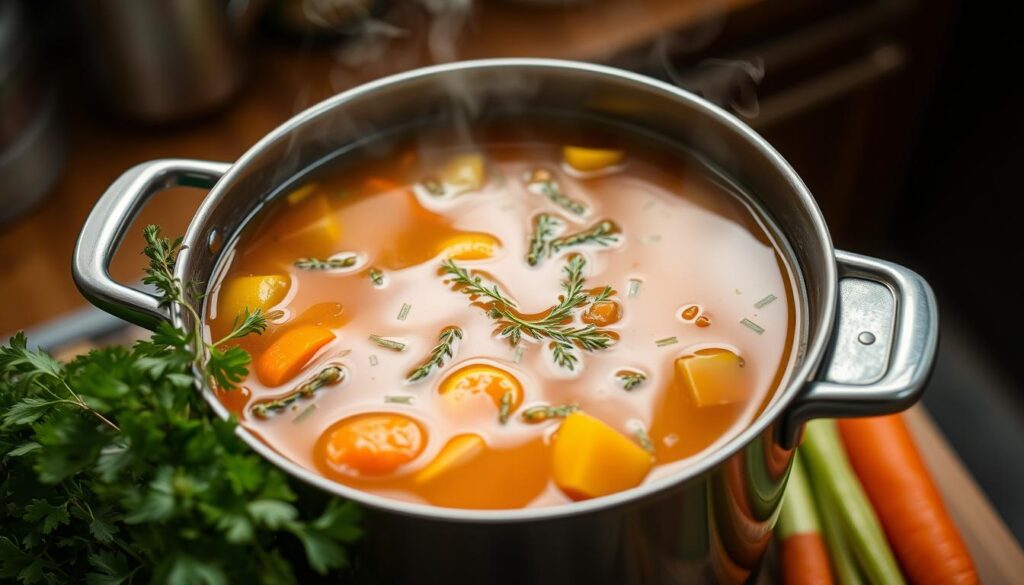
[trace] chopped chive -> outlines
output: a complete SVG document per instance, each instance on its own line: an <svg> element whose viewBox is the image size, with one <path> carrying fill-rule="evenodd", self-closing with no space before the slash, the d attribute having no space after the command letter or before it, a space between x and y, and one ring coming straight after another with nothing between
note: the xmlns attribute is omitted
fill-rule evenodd
<svg viewBox="0 0 1024 585"><path fill-rule="evenodd" d="M513 362L516 364L520 364L524 353L524 347L520 345L521 346L517 346L514 356Z"/></svg>
<svg viewBox="0 0 1024 585"><path fill-rule="evenodd" d="M638 442L642 448L652 454L654 453L654 446L648 434L642 425L638 425L634 432Z"/></svg>
<svg viewBox="0 0 1024 585"><path fill-rule="evenodd" d="M374 354L370 354L369 357L369 362L371 366L375 366L378 365L378 359L376 355Z"/></svg>
<svg viewBox="0 0 1024 585"><path fill-rule="evenodd" d="M754 304L754 307L759 309L764 307L774 302L778 298L773 294L769 294Z"/></svg>
<svg viewBox="0 0 1024 585"><path fill-rule="evenodd" d="M671 345L678 343L677 337L673 336L658 340L655 342L658 347L663 347Z"/></svg>
<svg viewBox="0 0 1024 585"><path fill-rule="evenodd" d="M370 334L369 339L381 347L400 352L404 350L406 346L404 343L394 340L382 337L375 334Z"/></svg>
<svg viewBox="0 0 1024 585"><path fill-rule="evenodd" d="M507 390L501 397L500 403L499 422L503 425L507 424L511 412L512 403L514 396L514 390Z"/></svg>
<svg viewBox="0 0 1024 585"><path fill-rule="evenodd" d="M299 423L306 418L312 414L319 406L315 403L309 405L292 420L293 423Z"/></svg>
<svg viewBox="0 0 1024 585"><path fill-rule="evenodd" d="M382 272L378 269L374 268L369 268L369 276L374 285L379 287L384 285L384 276Z"/></svg>
<svg viewBox="0 0 1024 585"><path fill-rule="evenodd" d="M740 323L753 331L759 335L764 333L765 329L760 326L747 318L743 318Z"/></svg>
<svg viewBox="0 0 1024 585"><path fill-rule="evenodd" d="M354 255L337 258L329 258L326 260L322 260L315 258L300 258L293 263L296 268L307 270L325 270L347 268L354 266L358 260L358 256Z"/></svg>
<svg viewBox="0 0 1024 585"><path fill-rule="evenodd" d="M412 403L414 396L404 396L388 395L384 397L385 403L390 403L403 404L408 405Z"/></svg>
<svg viewBox="0 0 1024 585"><path fill-rule="evenodd" d="M627 291L627 297L635 297L638 295L642 282L641 280L637 279L630 279Z"/></svg>
<svg viewBox="0 0 1024 585"><path fill-rule="evenodd" d="M397 317L398 321L405 321L411 309L411 305L407 303L403 303L403 304Z"/></svg>

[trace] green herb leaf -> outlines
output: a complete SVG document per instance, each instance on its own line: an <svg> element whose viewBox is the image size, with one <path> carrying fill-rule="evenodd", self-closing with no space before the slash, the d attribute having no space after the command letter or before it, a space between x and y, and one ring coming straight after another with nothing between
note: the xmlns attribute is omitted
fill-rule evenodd
<svg viewBox="0 0 1024 585"><path fill-rule="evenodd" d="M453 348L456 341L463 338L463 331L460 327L451 326L443 329L440 334L438 340L438 344L434 346L429 355L423 363L414 370L408 374L406 380L409 382L415 382L427 377L433 370L443 367L446 359L450 359L454 357L454 352Z"/></svg>

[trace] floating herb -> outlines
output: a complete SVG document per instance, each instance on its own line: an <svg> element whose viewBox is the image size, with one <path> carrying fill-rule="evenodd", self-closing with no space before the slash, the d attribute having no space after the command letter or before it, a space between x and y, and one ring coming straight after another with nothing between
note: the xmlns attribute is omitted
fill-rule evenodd
<svg viewBox="0 0 1024 585"><path fill-rule="evenodd" d="M292 421L293 423L297 424L301 422L310 415L318 409L318 404L312 403L300 412Z"/></svg>
<svg viewBox="0 0 1024 585"><path fill-rule="evenodd" d="M773 294L769 294L754 304L754 308L760 309L774 302L778 298Z"/></svg>
<svg viewBox="0 0 1024 585"><path fill-rule="evenodd" d="M514 355L513 362L516 364L520 364L525 350L524 346L517 346Z"/></svg>
<svg viewBox="0 0 1024 585"><path fill-rule="evenodd" d="M379 346L399 352L404 350L406 346L404 343L391 339L379 336L380 335L372 334L368 338Z"/></svg>
<svg viewBox="0 0 1024 585"><path fill-rule="evenodd" d="M754 332L759 335L764 333L765 329L760 326L747 318L743 318L740 323Z"/></svg>
<svg viewBox="0 0 1024 585"><path fill-rule="evenodd" d="M588 351L608 348L614 340L610 332L593 326L573 327L567 324L572 318L575 311L593 299L583 288L585 259L578 255L570 258L563 270L566 275L563 285L564 294L559 302L543 317L538 319L526 319L512 309L514 305L499 292L496 286L489 288L483 285L480 277L473 276L450 260L443 262L444 271L455 276L454 281L463 286L462 293L472 296L485 295L493 301L487 309L488 315L502 326L499 335L508 339L511 345L518 346L524 334L536 340L551 339L555 362L560 366L573 370L578 359L574 351L578 348ZM601 294L610 294L609 288L605 287Z"/></svg>
<svg viewBox="0 0 1024 585"><path fill-rule="evenodd" d="M412 306L407 303L403 303L399 313L398 312L397 319L400 321L405 321L409 314L411 310Z"/></svg>
<svg viewBox="0 0 1024 585"><path fill-rule="evenodd" d="M315 258L300 258L294 262L294 267L305 270L325 270L347 268L354 266L358 260L358 256L354 255L350 255L339 258L330 258L326 260L322 260Z"/></svg>
<svg viewBox="0 0 1024 585"><path fill-rule="evenodd" d="M616 373L616 376L622 384L623 388L628 391L643 383L646 379L646 375L640 372L629 370L622 370Z"/></svg>
<svg viewBox="0 0 1024 585"><path fill-rule="evenodd" d="M413 401L414 397L410 396L386 395L384 398L385 403L393 403L406 405L410 405Z"/></svg>
<svg viewBox="0 0 1024 585"><path fill-rule="evenodd" d="M658 340L655 342L658 347L663 347L671 345L678 343L677 337L673 336L671 337L665 338Z"/></svg>
<svg viewBox="0 0 1024 585"><path fill-rule="evenodd" d="M406 379L409 382L416 382L428 376L433 369L443 367L446 358L452 358L454 354L453 351L453 346L456 340L463 338L463 329L453 326L444 328L441 332L438 339L438 343L431 351L427 359L418 367L409 374Z"/></svg>
<svg viewBox="0 0 1024 585"><path fill-rule="evenodd" d="M471 276L468 271L454 263L450 258L442 262L443 273L453 276L452 280L455 284L463 287L461 292L472 297L484 296L499 304L509 307L515 307L515 303L501 294L496 285L492 285L490 289L483 285L481 277L477 276Z"/></svg>
<svg viewBox="0 0 1024 585"><path fill-rule="evenodd" d="M379 362L377 357L375 354L371 354L368 356L368 360L371 366L377 366Z"/></svg>
<svg viewBox="0 0 1024 585"><path fill-rule="evenodd" d="M554 418L563 418L568 415L579 410L579 406L575 404L565 404L567 405L553 406L543 405L531 407L522 412L521 417L525 423L539 423Z"/></svg>
<svg viewBox="0 0 1024 585"><path fill-rule="evenodd" d="M532 182L536 187L539 193L558 206L576 215L585 215L586 209L584 204L570 197L563 192L554 180L549 178L546 180L541 180ZM537 176L535 172L534 176Z"/></svg>
<svg viewBox="0 0 1024 585"><path fill-rule="evenodd" d="M605 247L615 244L618 240L614 223L609 220L602 220L591 228L580 232L556 239L550 242L550 249L553 254L567 248L588 244L594 244Z"/></svg>
<svg viewBox="0 0 1024 585"><path fill-rule="evenodd" d="M325 368L314 378L304 383L281 398L257 403L252 407L251 412L259 418L266 418L273 412L283 410L301 398L306 398L311 396L319 389L325 386L339 383L344 377L344 372L339 366L330 366Z"/></svg>
<svg viewBox="0 0 1024 585"><path fill-rule="evenodd" d="M374 268L369 268L369 277L375 286L380 287L384 285L384 276L382 272L378 269Z"/></svg>
<svg viewBox="0 0 1024 585"><path fill-rule="evenodd" d="M652 454L655 452L654 446L645 428L641 425L637 425L634 431L635 437L642 448Z"/></svg>
<svg viewBox="0 0 1024 585"><path fill-rule="evenodd" d="M638 279L630 279L627 290L627 296L631 298L637 296L640 290L642 283L642 281Z"/></svg>
<svg viewBox="0 0 1024 585"><path fill-rule="evenodd" d="M499 422L503 425L507 424L510 414L515 392L512 390L508 390L503 393L500 400L499 417Z"/></svg>
<svg viewBox="0 0 1024 585"><path fill-rule="evenodd" d="M529 249L526 257L527 263L531 266L536 266L546 254L548 247L548 243L554 236L556 232L562 225L560 221L548 214L543 213L538 215L535 221L534 231L529 242Z"/></svg>

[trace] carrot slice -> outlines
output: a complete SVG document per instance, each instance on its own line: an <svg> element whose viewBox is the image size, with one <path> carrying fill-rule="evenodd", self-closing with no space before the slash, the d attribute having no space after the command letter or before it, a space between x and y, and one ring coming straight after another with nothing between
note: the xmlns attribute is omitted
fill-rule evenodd
<svg viewBox="0 0 1024 585"><path fill-rule="evenodd" d="M290 328L279 337L261 354L256 364L256 373L262 383L268 386L278 386L295 377L320 348L335 339L335 335L328 328L312 325Z"/></svg>
<svg viewBox="0 0 1024 585"><path fill-rule="evenodd" d="M850 460L880 518L885 532L903 569L911 582L932 585L954 584L958 585L977 584L979 580L970 555L958 531L946 510L939 493L901 416L889 415L879 417L839 420L839 429Z"/></svg>

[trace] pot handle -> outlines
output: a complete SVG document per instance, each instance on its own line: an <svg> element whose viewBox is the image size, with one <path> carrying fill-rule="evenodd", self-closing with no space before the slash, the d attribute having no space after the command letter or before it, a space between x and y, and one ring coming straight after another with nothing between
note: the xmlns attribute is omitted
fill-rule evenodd
<svg viewBox="0 0 1024 585"><path fill-rule="evenodd" d="M121 175L98 200L84 224L73 254L72 267L73 278L80 291L90 302L107 312L132 323L153 330L161 323L169 319L169 315L154 295L127 286L112 279L109 273L110 262L135 217L152 196L167 188L178 186L210 188L227 172L231 165L226 163L181 159L161 159L138 164Z"/></svg>
<svg viewBox="0 0 1024 585"><path fill-rule="evenodd" d="M812 419L889 414L906 409L919 398L931 372L938 341L938 315L935 297L928 283L913 271L889 262L848 252L836 251L836 258L839 274L839 289L836 321L827 355L819 370L820 379L813 381L788 409L780 428L782 445L788 448L797 444L803 423Z"/></svg>

